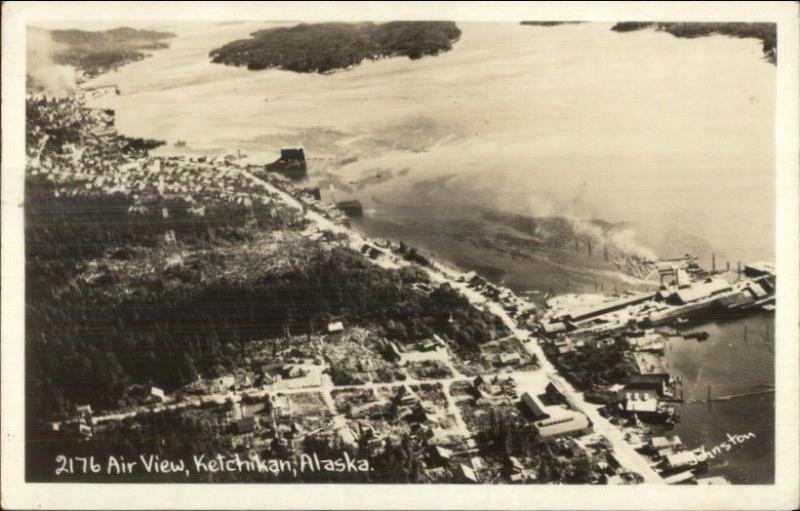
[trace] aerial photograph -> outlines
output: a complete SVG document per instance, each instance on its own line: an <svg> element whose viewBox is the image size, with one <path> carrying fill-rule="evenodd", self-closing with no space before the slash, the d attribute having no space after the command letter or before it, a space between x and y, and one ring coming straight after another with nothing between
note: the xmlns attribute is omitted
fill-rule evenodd
<svg viewBox="0 0 800 511"><path fill-rule="evenodd" d="M534 485L734 485L775 484L776 72L781 57L774 22L552 21L365 20L356 22L247 20L195 21L187 19L32 21L26 25L24 227L25 245L24 480L53 483L324 483Z"/></svg>

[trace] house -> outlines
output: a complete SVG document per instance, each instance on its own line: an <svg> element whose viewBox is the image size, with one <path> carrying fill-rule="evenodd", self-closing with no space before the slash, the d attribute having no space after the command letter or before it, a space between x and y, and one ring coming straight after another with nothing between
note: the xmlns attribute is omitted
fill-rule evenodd
<svg viewBox="0 0 800 511"><path fill-rule="evenodd" d="M74 420L63 423L60 428L60 432L68 435L77 437L80 440L87 440L92 438L93 434L92 427L80 418L79 420Z"/></svg>
<svg viewBox="0 0 800 511"><path fill-rule="evenodd" d="M328 333L336 333L341 332L345 329L344 328L343 322L339 321L335 322L332 322L327 325Z"/></svg>
<svg viewBox="0 0 800 511"><path fill-rule="evenodd" d="M248 388L252 386L253 382L251 378L248 374L237 374L235 377L235 388L240 389L244 388Z"/></svg>
<svg viewBox="0 0 800 511"><path fill-rule="evenodd" d="M674 452L680 451L683 447L681 440L678 436L669 437L663 436L653 437L650 440L650 449L659 453L664 453L664 455Z"/></svg>
<svg viewBox="0 0 800 511"><path fill-rule="evenodd" d="M358 444L356 436L350 427L346 425L343 421L337 428L338 435L341 440L343 445L350 448L355 448Z"/></svg>
<svg viewBox="0 0 800 511"><path fill-rule="evenodd" d="M227 392L235 383L235 379L233 375L225 375L217 378L207 379L205 384L208 392L215 393Z"/></svg>
<svg viewBox="0 0 800 511"><path fill-rule="evenodd" d="M304 376L308 374L308 370L304 369L302 366L293 364L286 364L281 367L281 375L285 378L299 378Z"/></svg>
<svg viewBox="0 0 800 511"><path fill-rule="evenodd" d="M518 471L522 471L524 470L524 466L521 462L518 457L513 456L509 456L508 459L509 465L513 470Z"/></svg>
<svg viewBox="0 0 800 511"><path fill-rule="evenodd" d="M449 463L453 454L451 450L445 447L435 445L430 447L430 458L432 463L436 466L440 466L445 465Z"/></svg>
<svg viewBox="0 0 800 511"><path fill-rule="evenodd" d="M575 351L575 345L573 341L569 337L562 335L557 338L554 342L554 344L558 350L561 355Z"/></svg>
<svg viewBox="0 0 800 511"><path fill-rule="evenodd" d="M455 279L459 282L468 282L472 280L473 278L477 276L475 272L471 271L460 275Z"/></svg>
<svg viewBox="0 0 800 511"><path fill-rule="evenodd" d="M585 393L586 400L593 403L604 404L604 405L616 403L622 399L621 394L625 386L621 384L616 384L609 386L594 386L591 391Z"/></svg>
<svg viewBox="0 0 800 511"><path fill-rule="evenodd" d="M430 339L422 341L417 344L419 351L425 352L434 351L438 348L438 344Z"/></svg>
<svg viewBox="0 0 800 511"><path fill-rule="evenodd" d="M478 483L479 479L473 469L463 464L459 464L459 468L456 473L457 478L460 482L469 483Z"/></svg>
<svg viewBox="0 0 800 511"><path fill-rule="evenodd" d="M632 414L635 413L641 415L650 415L657 414L659 410L657 397L653 394L633 392L626 392L625 399L625 411Z"/></svg>
<svg viewBox="0 0 800 511"><path fill-rule="evenodd" d="M419 402L419 406L421 410L425 413L431 414L435 414L436 412L436 408L433 402L428 400L424 400Z"/></svg>
<svg viewBox="0 0 800 511"><path fill-rule="evenodd" d="M296 421L292 421L290 431L293 437L298 437L302 436L305 432L305 428L299 423Z"/></svg>
<svg viewBox="0 0 800 511"><path fill-rule="evenodd" d="M163 390L155 386L151 386L149 395L150 399L156 402L163 402L165 399L165 394Z"/></svg>
<svg viewBox="0 0 800 511"><path fill-rule="evenodd" d="M705 457L700 457L696 451L686 451L682 451L666 455L665 462L666 468L671 470L678 469L690 466L698 466L706 461Z"/></svg>
<svg viewBox="0 0 800 511"><path fill-rule="evenodd" d="M505 353L501 353L499 357L499 361L501 365L516 365L522 362L519 353L515 352L507 352Z"/></svg>
<svg viewBox="0 0 800 511"><path fill-rule="evenodd" d="M254 417L245 417L235 422L234 427L236 434L249 434L254 433L257 427L257 423Z"/></svg>
<svg viewBox="0 0 800 511"><path fill-rule="evenodd" d="M400 406L413 406L418 402L418 398L414 395L408 392L405 387L401 387L398 391L397 396Z"/></svg>
<svg viewBox="0 0 800 511"><path fill-rule="evenodd" d="M391 358L392 358L396 360L400 360L402 358L401 353L394 341L386 341L388 342L389 350L390 348Z"/></svg>
<svg viewBox="0 0 800 511"><path fill-rule="evenodd" d="M261 365L260 372L256 380L256 385L272 385L276 380L276 376L273 375L273 366L269 365ZM280 378L279 374L277 377Z"/></svg>
<svg viewBox="0 0 800 511"><path fill-rule="evenodd" d="M626 392L642 392L651 393L659 397L665 395L668 391L669 375L664 373L659 373L655 374L651 373L649 374L640 374L631 376L630 380L625 387Z"/></svg>
<svg viewBox="0 0 800 511"><path fill-rule="evenodd" d="M88 405L80 405L76 406L75 410L75 414L80 417L90 417L92 414L92 410L91 405L87 404Z"/></svg>

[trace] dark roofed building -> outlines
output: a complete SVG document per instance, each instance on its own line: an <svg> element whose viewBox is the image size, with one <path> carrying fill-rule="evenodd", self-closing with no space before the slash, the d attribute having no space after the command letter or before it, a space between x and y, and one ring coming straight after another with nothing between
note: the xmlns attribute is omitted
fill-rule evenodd
<svg viewBox="0 0 800 511"><path fill-rule="evenodd" d="M659 373L657 374L640 374L631 376L629 381L625 388L626 391L653 391L657 396L662 396L665 394L669 380L669 374Z"/></svg>
<svg viewBox="0 0 800 511"><path fill-rule="evenodd" d="M254 417L246 417L239 420L235 423L235 429L237 434L249 434L254 432L257 425L256 421Z"/></svg>
<svg viewBox="0 0 800 511"><path fill-rule="evenodd" d="M289 161L305 161L304 151L302 147L292 147L288 148L281 148L281 160L288 162Z"/></svg>

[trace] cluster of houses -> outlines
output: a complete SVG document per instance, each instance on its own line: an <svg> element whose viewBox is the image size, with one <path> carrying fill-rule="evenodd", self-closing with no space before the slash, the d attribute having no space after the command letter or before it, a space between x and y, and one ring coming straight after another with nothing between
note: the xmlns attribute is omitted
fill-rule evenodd
<svg viewBox="0 0 800 511"><path fill-rule="evenodd" d="M486 378L482 376L478 376L472 381L471 392L477 404L485 403L492 404L505 400L513 401L518 398L517 385L514 379L510 377L504 378L497 376L490 378Z"/></svg>
<svg viewBox="0 0 800 511"><path fill-rule="evenodd" d="M131 214L147 214L149 198L172 198L180 201L190 215L205 216L208 200L232 204L245 208L271 204L274 198L263 191L254 192L251 183L234 165L235 157L193 157L181 156L159 157L150 156L141 148L132 146L127 139L115 132L113 111L87 108L79 97L55 98L33 96L28 98L28 168L31 175L41 175L54 184L56 195L121 194L135 200L130 209ZM52 144L53 134L62 129L78 130L78 139ZM170 212L168 207L162 207L160 213L167 218Z"/></svg>
<svg viewBox="0 0 800 511"><path fill-rule="evenodd" d="M505 311L516 320L522 320L535 313L535 305L528 301L520 298L508 288L496 285L481 277L474 272L469 272L462 275L457 278L458 282L466 283L467 287L482 294L486 298L500 303Z"/></svg>
<svg viewBox="0 0 800 511"><path fill-rule="evenodd" d="M64 435L74 438L76 438L80 441L85 440L89 440L92 438L95 423L93 417L91 405L80 405L76 406L73 416L68 420L61 423L54 423L53 429Z"/></svg>

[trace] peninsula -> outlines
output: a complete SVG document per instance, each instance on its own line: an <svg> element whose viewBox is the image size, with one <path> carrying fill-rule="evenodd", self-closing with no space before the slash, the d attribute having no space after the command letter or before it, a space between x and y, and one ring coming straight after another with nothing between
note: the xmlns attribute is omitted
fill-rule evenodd
<svg viewBox="0 0 800 511"><path fill-rule="evenodd" d="M667 32L677 37L690 38L710 35L714 33L742 38L756 38L761 40L763 44L763 52L768 61L774 64L777 62L777 31L775 23L716 23L710 22L706 23L666 22L618 22L611 29L618 32L635 31L654 26L659 30Z"/></svg>
<svg viewBox="0 0 800 511"><path fill-rule="evenodd" d="M53 42L63 48L55 53L53 57L57 64L71 65L82 71L89 77L95 76L128 63L146 58L144 51L167 48L165 40L174 37L173 33L148 30L139 30L128 27L120 27L114 29L102 31L88 31L72 29L50 31L50 36Z"/></svg>

